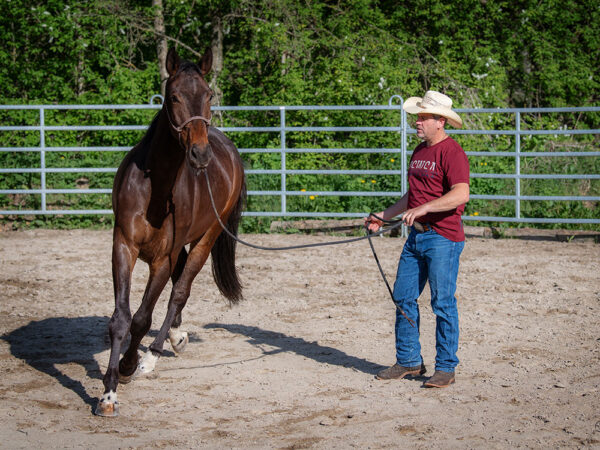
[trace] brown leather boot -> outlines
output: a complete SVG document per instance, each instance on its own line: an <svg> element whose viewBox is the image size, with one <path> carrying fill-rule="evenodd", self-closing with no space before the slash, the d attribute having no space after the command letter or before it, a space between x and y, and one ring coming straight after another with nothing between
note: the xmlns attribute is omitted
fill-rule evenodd
<svg viewBox="0 0 600 450"><path fill-rule="evenodd" d="M376 375L376 379L384 380L393 379L400 379L404 378L408 376L415 376L422 375L426 372L426 368L424 364L419 365L421 366L405 367L400 365L396 363L395 365L381 371Z"/></svg>
<svg viewBox="0 0 600 450"><path fill-rule="evenodd" d="M431 388L444 388L449 386L455 382L454 372L448 372L440 371L436 370L433 376L428 379L424 384L424 387Z"/></svg>

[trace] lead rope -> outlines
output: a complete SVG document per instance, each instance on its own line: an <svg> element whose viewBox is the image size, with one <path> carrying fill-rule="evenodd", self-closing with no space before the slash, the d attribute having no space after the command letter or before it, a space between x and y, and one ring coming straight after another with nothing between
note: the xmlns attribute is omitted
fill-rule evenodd
<svg viewBox="0 0 600 450"><path fill-rule="evenodd" d="M381 265L373 244L371 239L372 235L370 231L366 225L365 226L368 240L373 256L375 260L380 273L384 281L391 298L397 309L401 314L410 324L415 329L415 324L413 320L407 316L403 309L397 305L393 296L393 292L389 284L386 276ZM373 216L384 223L389 222L383 219L372 213L370 213L369 216ZM400 224L403 221L399 220Z"/></svg>
<svg viewBox="0 0 600 450"><path fill-rule="evenodd" d="M381 275L385 283L391 298L397 309L406 320L410 323L412 327L416 327L414 321L408 317L404 311L396 304L393 296L393 292L388 282L379 260L372 242L372 237L381 235L402 225L401 219L391 221L385 220L372 213L368 215L374 217L384 223L391 224L386 228L381 228L378 232L372 233L365 224L366 236L336 241L279 247L266 247L246 242L230 231L222 221L216 207L207 171L203 170L206 179L209 196L213 210L220 226L231 238L238 242L251 248L268 251L276 251L291 250L327 246L355 242L367 239Z"/></svg>

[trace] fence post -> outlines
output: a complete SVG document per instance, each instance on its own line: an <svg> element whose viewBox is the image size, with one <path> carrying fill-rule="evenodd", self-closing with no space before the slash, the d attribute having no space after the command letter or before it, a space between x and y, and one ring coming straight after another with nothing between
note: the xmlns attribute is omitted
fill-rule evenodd
<svg viewBox="0 0 600 450"><path fill-rule="evenodd" d="M41 177L40 181L41 195L41 207L42 213L46 213L46 172L45 149L45 109L41 106L39 111L40 123L40 159Z"/></svg>
<svg viewBox="0 0 600 450"><path fill-rule="evenodd" d="M285 115L285 106L280 106L280 130L281 152L281 213L285 214L287 210L287 204L286 181L286 141L285 124L286 120Z"/></svg>
<svg viewBox="0 0 600 450"><path fill-rule="evenodd" d="M407 172L408 172L407 159L407 116L406 112L402 107L401 114L401 125L402 129L401 133L402 139L401 149L402 161L402 187L401 191L403 196L407 193L408 189ZM402 237L408 237L408 228L406 225L402 225ZM404 102L401 96L401 106Z"/></svg>
<svg viewBox="0 0 600 450"><path fill-rule="evenodd" d="M516 124L515 147L515 176L516 174L515 183L516 181L515 190L516 199L515 210L515 217L520 220L521 212L520 204L521 190L520 181L521 177L520 168L520 155L521 151L520 146L521 131L520 124L521 117L519 111L517 111L515 116Z"/></svg>
<svg viewBox="0 0 600 450"><path fill-rule="evenodd" d="M397 97L400 101L401 109L401 172L401 192L402 196L408 191L407 180L407 130L406 111L402 108L404 101L402 96L398 95L393 95L389 100L389 106L392 106L392 100ZM402 237L408 237L408 230L406 225L402 225Z"/></svg>

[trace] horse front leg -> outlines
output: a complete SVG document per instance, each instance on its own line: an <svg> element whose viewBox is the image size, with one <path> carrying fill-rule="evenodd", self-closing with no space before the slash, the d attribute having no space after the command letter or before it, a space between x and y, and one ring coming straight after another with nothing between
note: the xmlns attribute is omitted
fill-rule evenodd
<svg viewBox="0 0 600 450"><path fill-rule="evenodd" d="M115 229L113 240L112 266L115 303L115 308L109 323L109 332L111 347L108 367L103 378L104 392L95 411L96 415L111 417L118 416L119 410L116 392L119 378L119 358L122 345L129 331L131 316L129 300L130 292L132 271L139 252L133 246L129 245L119 230Z"/></svg>
<svg viewBox="0 0 600 450"><path fill-rule="evenodd" d="M198 245L194 246L191 250L184 268L182 274L174 285L171 293L166 316L159 332L153 343L150 345L149 352L154 356L162 354L164 343L168 333L172 330L171 334L177 339L178 327L171 327L178 324L176 320L181 313L189 297L193 280L202 268L206 261L216 237L207 232ZM180 345L179 353L185 345ZM187 340L185 335L184 340Z"/></svg>
<svg viewBox="0 0 600 450"><path fill-rule="evenodd" d="M145 375L150 373L153 371L160 356L160 352L154 352L149 349L145 354L137 367L139 375ZM180 252L171 277L174 285L175 285L184 269L187 259L187 252L184 247ZM136 323L136 316L140 315L140 321L143 320L142 308L145 306L143 301L142 305L134 317L132 328L132 343L134 332L133 330ZM149 320L143 324L143 332L141 333L139 341L137 341L137 346L141 342L141 338L147 333L151 324L151 320ZM168 273L167 276L158 294L159 296L168 278ZM183 341L185 341L182 346L183 348L187 342L187 333L185 333ZM152 305L152 310L156 301L155 298ZM137 348L136 346L135 355L137 358ZM181 322L181 318L179 315L179 325Z"/></svg>
<svg viewBox="0 0 600 450"><path fill-rule="evenodd" d="M138 348L143 338L148 332L152 323L152 314L157 301L169 278L171 271L171 265L168 257L164 257L150 264L150 274L140 307L134 315L130 327L131 339L129 347L125 353L119 364L119 381L124 384L130 382L138 366Z"/></svg>

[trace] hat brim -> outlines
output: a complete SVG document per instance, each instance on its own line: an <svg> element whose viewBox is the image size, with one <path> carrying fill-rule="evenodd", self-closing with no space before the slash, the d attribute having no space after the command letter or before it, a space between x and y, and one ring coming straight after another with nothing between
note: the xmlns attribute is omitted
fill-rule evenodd
<svg viewBox="0 0 600 450"><path fill-rule="evenodd" d="M440 107L434 107L424 108L418 105L422 102L422 97L410 97L403 103L403 109L408 113L413 114L417 114L421 113L438 115L446 118L449 124L456 128L462 128L463 122L459 115L450 108Z"/></svg>

